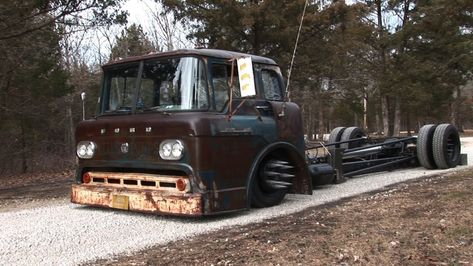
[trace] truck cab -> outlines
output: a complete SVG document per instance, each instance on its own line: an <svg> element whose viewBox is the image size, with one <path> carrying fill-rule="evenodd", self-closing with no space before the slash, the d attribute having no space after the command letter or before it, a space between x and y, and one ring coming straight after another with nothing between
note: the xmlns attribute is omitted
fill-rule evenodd
<svg viewBox="0 0 473 266"><path fill-rule="evenodd" d="M70 201L80 204L152 213L192 216L198 216L242 210L252 207L266 207L279 204L287 193L312 194L312 186L306 160L301 115L299 108L296 104L285 101L284 82L278 65L271 59L263 57L220 50L204 49L195 49L151 54L113 62L103 66L103 80L99 103L99 111L94 118L82 122L77 126L75 136L79 161ZM248 88L246 82L254 89L250 95L244 90ZM243 74L243 67L249 68L250 74ZM251 63L239 64L243 58Z"/></svg>

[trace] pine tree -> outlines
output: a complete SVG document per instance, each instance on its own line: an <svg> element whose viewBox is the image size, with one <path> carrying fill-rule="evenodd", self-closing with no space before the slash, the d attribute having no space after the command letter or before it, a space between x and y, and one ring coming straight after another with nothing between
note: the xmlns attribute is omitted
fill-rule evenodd
<svg viewBox="0 0 473 266"><path fill-rule="evenodd" d="M116 43L112 49L111 54L111 59L124 58L131 56L135 56L142 55L149 53L156 50L152 45L151 42L147 36L143 31L141 25L132 24L132 25L121 31L121 35L116 37Z"/></svg>

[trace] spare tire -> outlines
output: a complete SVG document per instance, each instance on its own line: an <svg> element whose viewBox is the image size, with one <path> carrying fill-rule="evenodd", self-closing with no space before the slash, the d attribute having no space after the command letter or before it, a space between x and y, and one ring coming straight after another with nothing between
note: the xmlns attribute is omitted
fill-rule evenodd
<svg viewBox="0 0 473 266"><path fill-rule="evenodd" d="M343 127L335 127L331 132L329 136L328 143L329 144L337 142L339 142L343 133L343 131L347 128ZM334 145L336 149L340 147L340 144Z"/></svg>
<svg viewBox="0 0 473 266"><path fill-rule="evenodd" d="M437 168L434 158L433 151L433 138L435 130L437 126L433 124L429 124L421 127L419 131L416 144L417 156L420 165L427 169L433 169Z"/></svg>
<svg viewBox="0 0 473 266"><path fill-rule="evenodd" d="M438 168L443 169L451 168L455 167L459 164L460 160L461 143L460 142L459 133L456 127L450 124L439 124L435 130L433 137L433 156L436 164Z"/></svg>
<svg viewBox="0 0 473 266"><path fill-rule="evenodd" d="M365 136L365 134L361 128L357 127L349 127L344 130L340 139L340 141L347 141L352 139L361 138ZM361 146L363 142L361 141L356 141L354 142L340 144L340 147L343 148L347 149L356 148Z"/></svg>

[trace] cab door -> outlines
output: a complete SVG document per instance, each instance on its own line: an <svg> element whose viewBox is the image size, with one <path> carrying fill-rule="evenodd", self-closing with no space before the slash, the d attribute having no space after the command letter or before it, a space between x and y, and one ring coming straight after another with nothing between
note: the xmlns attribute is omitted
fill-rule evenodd
<svg viewBox="0 0 473 266"><path fill-rule="evenodd" d="M284 102L285 94L285 89L283 84L282 76L278 67L273 66L259 65L257 68L257 74L259 82L259 92L262 98L268 102L268 104L271 108L272 113L277 126L277 132L278 140L290 143L297 147L298 150L303 153L304 149L304 142L302 120L300 109L297 104L290 102Z"/></svg>
<svg viewBox="0 0 473 266"><path fill-rule="evenodd" d="M253 164L259 153L266 147L277 140L277 127L271 105L267 101L254 96L242 98L240 92L237 67L235 61L233 68L231 61L222 59L210 58L208 62L209 81L211 92L212 109L208 116L211 135L200 138L200 145L204 151L200 153L199 173L203 186L207 188L211 196L209 202L210 208L214 211L234 210L247 208L247 181ZM232 100L230 102L230 92Z"/></svg>

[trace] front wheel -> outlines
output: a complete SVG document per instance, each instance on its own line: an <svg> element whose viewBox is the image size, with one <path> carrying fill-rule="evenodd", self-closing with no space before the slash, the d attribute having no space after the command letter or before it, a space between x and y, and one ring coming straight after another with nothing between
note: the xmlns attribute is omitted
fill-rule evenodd
<svg viewBox="0 0 473 266"><path fill-rule="evenodd" d="M278 159L274 157L268 157L262 161L251 183L251 206L253 207L260 208L274 206L280 204L284 198L292 184L292 180L294 176L292 172L293 167L287 161Z"/></svg>

